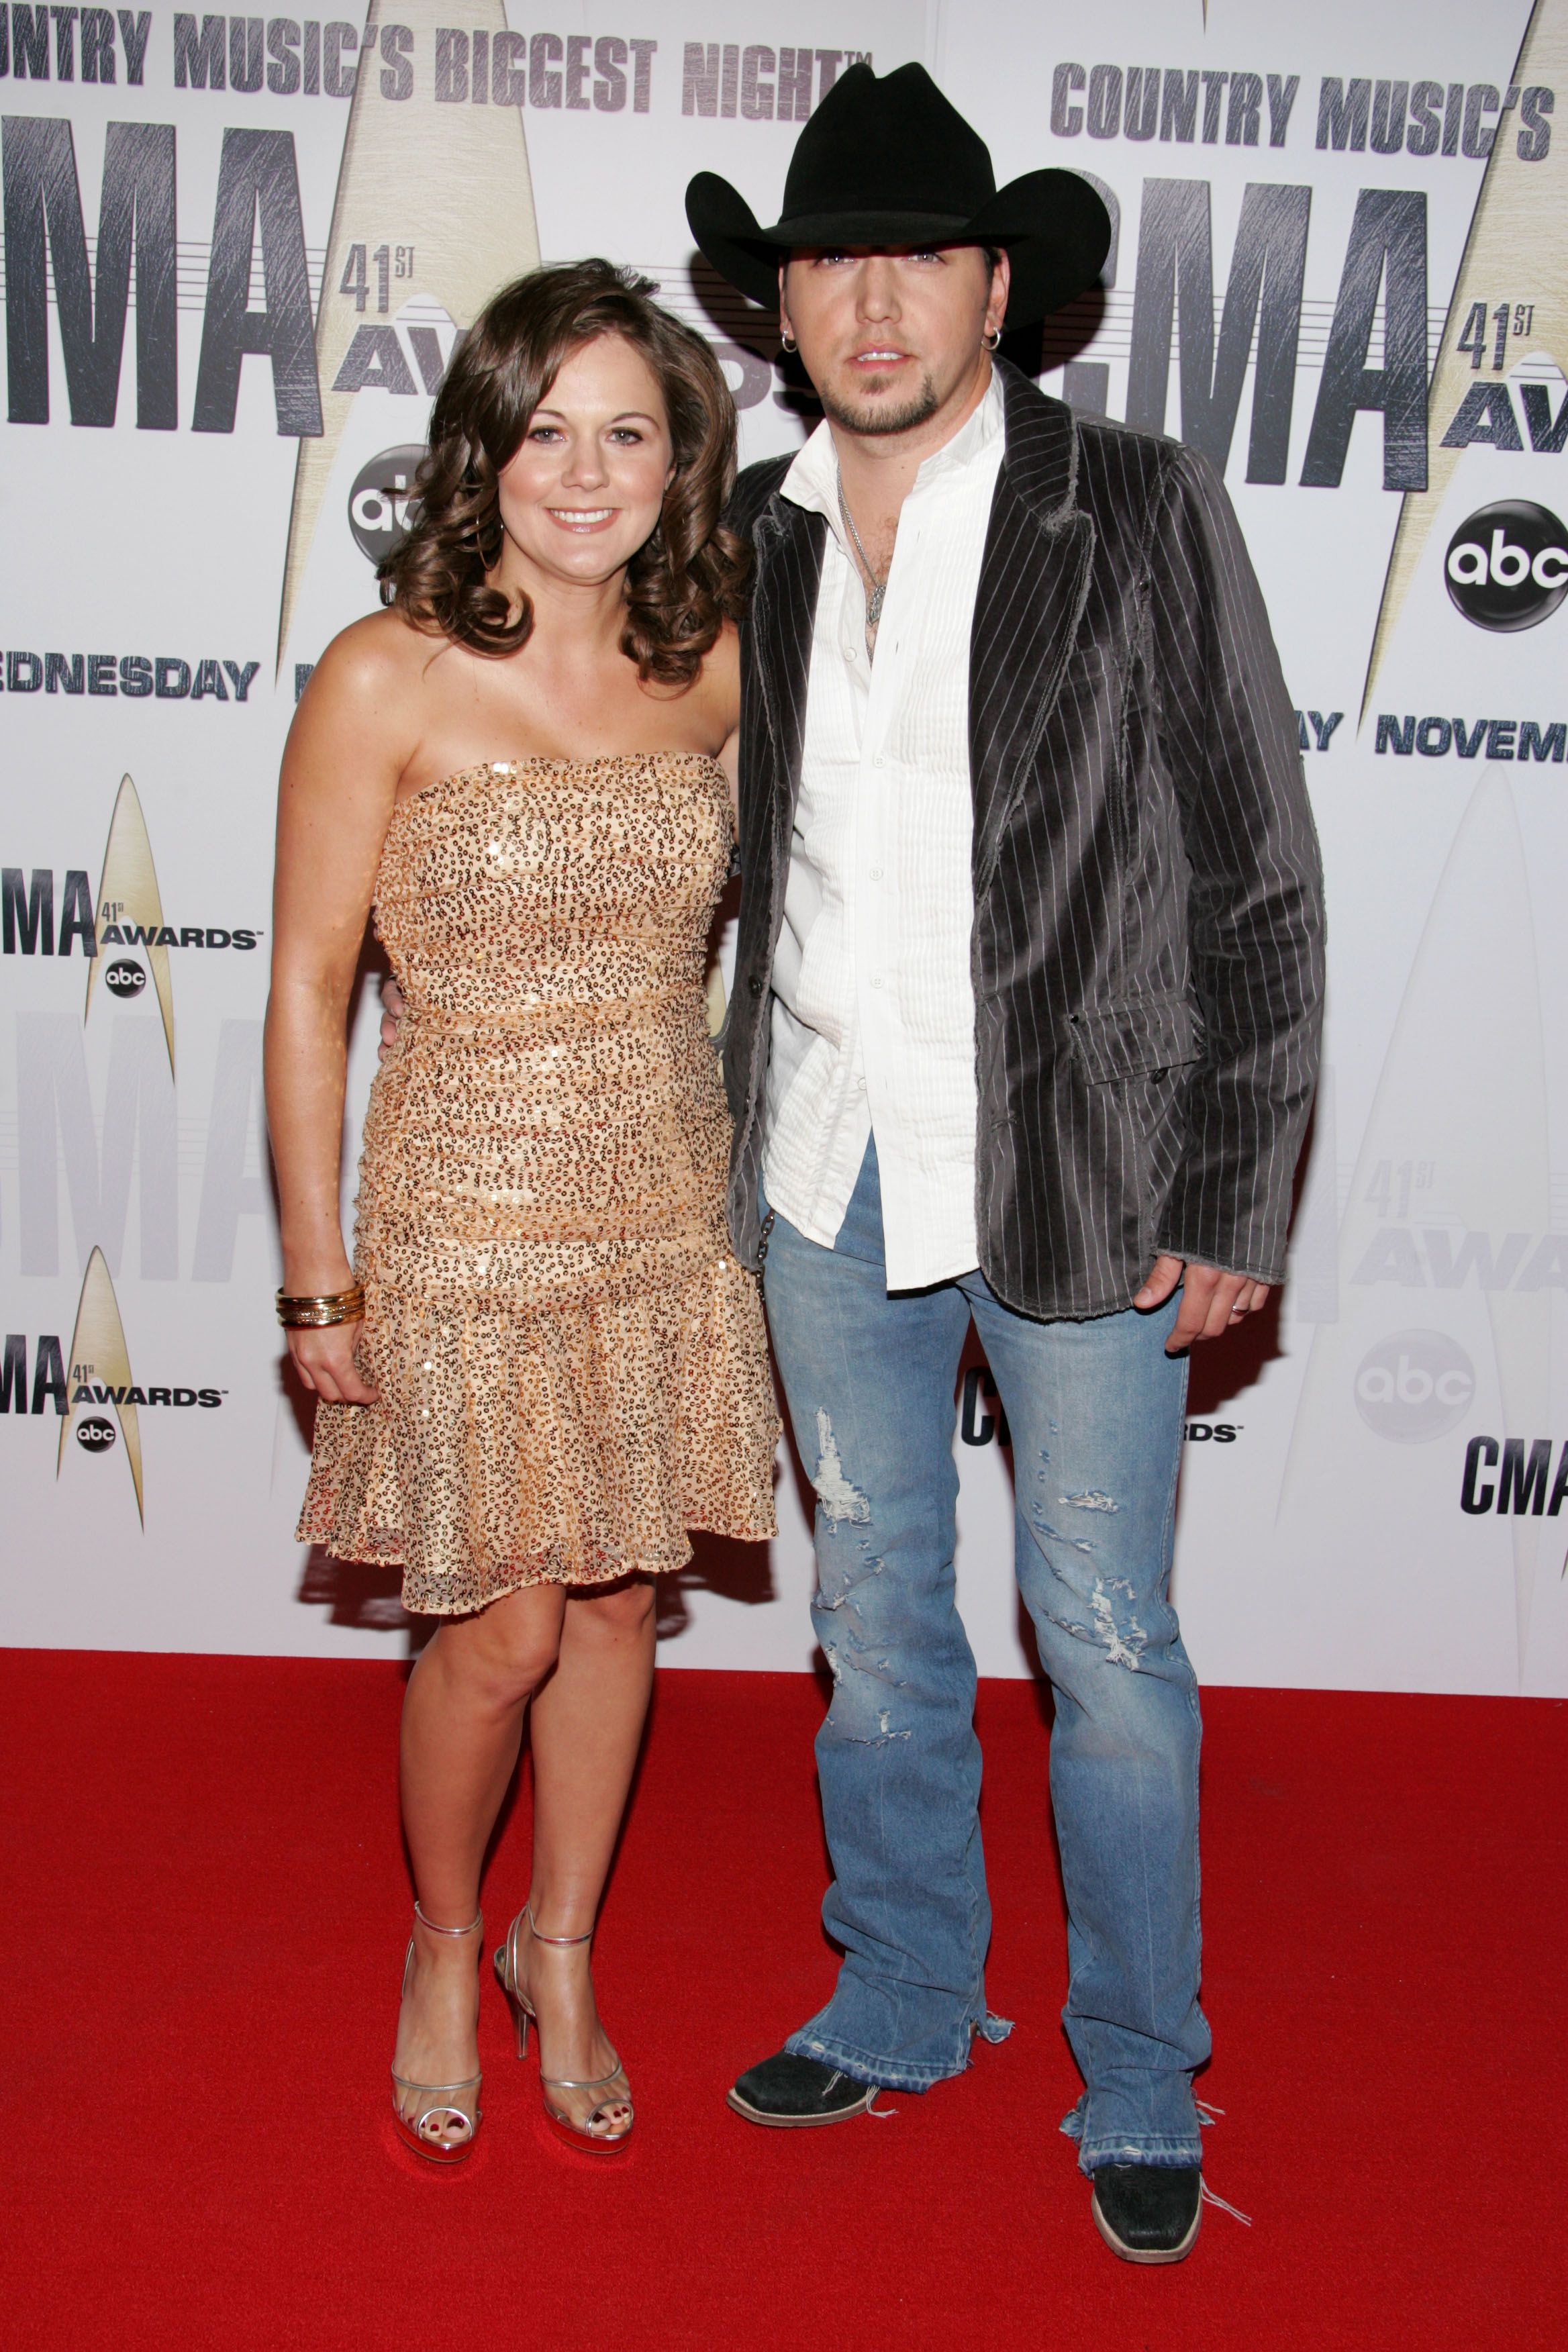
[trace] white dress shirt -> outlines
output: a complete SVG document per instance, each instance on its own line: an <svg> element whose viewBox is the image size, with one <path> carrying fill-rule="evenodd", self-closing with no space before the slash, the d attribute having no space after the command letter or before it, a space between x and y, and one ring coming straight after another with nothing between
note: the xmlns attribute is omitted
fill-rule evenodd
<svg viewBox="0 0 1568 2352"><path fill-rule="evenodd" d="M769 1205L823 1247L835 1242L872 1132L877 1139L889 1290L921 1287L973 1269L978 1260L974 1210L976 1091L971 955L973 815L968 746L970 635L993 497L1005 447L1003 396L994 375L980 405L953 438L923 462L901 509L872 665L866 655L866 594L839 517L837 466L828 424L819 425L783 480L783 496L826 517L829 529L816 612L801 774L783 925L774 962L763 1179Z"/></svg>

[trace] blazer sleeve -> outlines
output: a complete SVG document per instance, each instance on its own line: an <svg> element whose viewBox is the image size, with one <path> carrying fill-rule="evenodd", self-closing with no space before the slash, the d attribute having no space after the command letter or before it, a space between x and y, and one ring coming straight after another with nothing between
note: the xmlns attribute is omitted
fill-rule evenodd
<svg viewBox="0 0 1568 2352"><path fill-rule="evenodd" d="M1188 868L1191 984L1203 1026L1203 1048L1190 1082L1187 1140L1156 1236L1160 1250L1273 1284L1282 1278L1294 1174L1316 1084L1321 1041L1324 926L1320 853L1302 769L1296 720L1262 600L1237 521L1218 475L1196 451L1175 447L1152 551L1152 647L1160 739L1173 782Z"/></svg>

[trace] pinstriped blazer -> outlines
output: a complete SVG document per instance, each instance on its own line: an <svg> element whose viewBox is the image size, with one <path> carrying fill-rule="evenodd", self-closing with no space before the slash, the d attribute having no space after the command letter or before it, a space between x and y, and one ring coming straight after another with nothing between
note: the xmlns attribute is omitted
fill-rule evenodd
<svg viewBox="0 0 1568 2352"><path fill-rule="evenodd" d="M1273 1283L1281 1278L1293 1175L1317 1075L1322 975L1321 874L1291 709L1256 580L1223 485L1205 458L1174 441L1079 418L1002 362L1006 435L973 618L970 683L977 1145L975 1208L982 1271L1000 1299L1038 1318L1088 1318L1125 1307L1161 1250ZM735 1133L728 1206L737 1255L759 1264L759 1182L772 961L782 924L826 521L778 495L790 459L780 457L742 473L728 517L756 551L752 601L743 629L740 823L742 887L734 985L721 1047Z"/></svg>

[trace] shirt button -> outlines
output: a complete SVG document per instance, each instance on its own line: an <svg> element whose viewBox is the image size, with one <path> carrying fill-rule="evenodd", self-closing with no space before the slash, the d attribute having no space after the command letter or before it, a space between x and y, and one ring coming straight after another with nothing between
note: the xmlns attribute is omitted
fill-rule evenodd
<svg viewBox="0 0 1568 2352"><path fill-rule="evenodd" d="M872 989L879 991L883 986L883 981L879 977L873 977L870 982Z"/></svg>
<svg viewBox="0 0 1568 2352"><path fill-rule="evenodd" d="M879 867L869 868L869 878L874 881L879 881L882 877L883 870Z"/></svg>
<svg viewBox="0 0 1568 2352"><path fill-rule="evenodd" d="M874 763L877 767L880 768L885 765L885 760L883 755L879 754L874 756Z"/></svg>
<svg viewBox="0 0 1568 2352"><path fill-rule="evenodd" d="M754 998L759 998L763 992L763 982L759 975L753 974L748 977L747 985L749 993Z"/></svg>

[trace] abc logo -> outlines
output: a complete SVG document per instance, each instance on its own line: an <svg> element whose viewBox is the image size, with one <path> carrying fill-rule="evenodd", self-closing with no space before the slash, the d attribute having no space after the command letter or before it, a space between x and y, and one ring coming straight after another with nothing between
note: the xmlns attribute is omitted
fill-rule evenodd
<svg viewBox="0 0 1568 2352"><path fill-rule="evenodd" d="M121 999L132 998L140 994L145 985L146 976L142 965L130 959L118 959L107 968L104 976L106 985L113 994Z"/></svg>
<svg viewBox="0 0 1568 2352"><path fill-rule="evenodd" d="M102 1417L87 1417L78 1424L76 1432L77 1442L83 1450L92 1454L101 1454L109 1452L116 1443L116 1432L111 1423Z"/></svg>
<svg viewBox="0 0 1568 2352"><path fill-rule="evenodd" d="M406 533L409 496L417 468L426 453L423 446L411 445L391 448L373 458L358 472L350 493L348 512L350 527L356 544L368 561L376 565L397 547Z"/></svg>
<svg viewBox="0 0 1568 2352"><path fill-rule="evenodd" d="M1539 504L1507 499L1480 509L1462 525L1449 544L1445 569L1449 598L1468 620L1490 631L1512 632L1534 626L1549 616L1568 594L1568 533L1557 517Z"/></svg>
<svg viewBox="0 0 1568 2352"><path fill-rule="evenodd" d="M1364 1356L1356 1375L1354 1391L1357 1409L1367 1426L1379 1437L1403 1444L1425 1444L1444 1434L1464 1418L1475 1393L1475 1373L1469 1359L1450 1337L1435 1331L1416 1329L1392 1334Z"/></svg>

